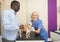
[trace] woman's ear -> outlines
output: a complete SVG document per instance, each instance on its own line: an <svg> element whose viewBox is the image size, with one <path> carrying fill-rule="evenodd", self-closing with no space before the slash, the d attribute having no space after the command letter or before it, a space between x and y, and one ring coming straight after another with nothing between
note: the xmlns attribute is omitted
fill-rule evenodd
<svg viewBox="0 0 60 42"><path fill-rule="evenodd" d="M37 17L38 19L39 17L39 13Z"/></svg>

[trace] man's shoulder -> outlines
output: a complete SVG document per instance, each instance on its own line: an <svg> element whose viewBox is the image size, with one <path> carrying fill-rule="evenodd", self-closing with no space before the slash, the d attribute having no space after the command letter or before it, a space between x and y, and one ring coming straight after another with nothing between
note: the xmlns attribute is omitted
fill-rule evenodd
<svg viewBox="0 0 60 42"><path fill-rule="evenodd" d="M7 10L3 10L2 15L9 15L10 12L8 8Z"/></svg>

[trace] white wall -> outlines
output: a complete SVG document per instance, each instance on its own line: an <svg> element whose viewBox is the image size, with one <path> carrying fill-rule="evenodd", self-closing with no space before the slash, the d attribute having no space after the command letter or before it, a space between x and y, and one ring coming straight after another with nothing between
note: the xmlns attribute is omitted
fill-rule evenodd
<svg viewBox="0 0 60 42"><path fill-rule="evenodd" d="M17 14L17 16L19 20L19 24L25 24L26 22L26 12L27 14L26 10L27 8L26 7L27 3L26 5L26 0L18 0L20 3L20 10Z"/></svg>
<svg viewBox="0 0 60 42"><path fill-rule="evenodd" d="M1 0L1 9L2 11L6 9L9 9L10 8L10 4L12 0Z"/></svg>
<svg viewBox="0 0 60 42"><path fill-rule="evenodd" d="M58 7L60 7L60 0L57 0L57 31L59 29L60 21L60 12L58 12Z"/></svg>

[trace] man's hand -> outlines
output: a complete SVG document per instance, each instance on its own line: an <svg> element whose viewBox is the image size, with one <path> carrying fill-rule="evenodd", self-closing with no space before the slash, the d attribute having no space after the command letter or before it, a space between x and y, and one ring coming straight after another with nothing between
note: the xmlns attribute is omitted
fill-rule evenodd
<svg viewBox="0 0 60 42"><path fill-rule="evenodd" d="M37 29L39 30L35 30L35 33L39 34L40 32L40 28Z"/></svg>

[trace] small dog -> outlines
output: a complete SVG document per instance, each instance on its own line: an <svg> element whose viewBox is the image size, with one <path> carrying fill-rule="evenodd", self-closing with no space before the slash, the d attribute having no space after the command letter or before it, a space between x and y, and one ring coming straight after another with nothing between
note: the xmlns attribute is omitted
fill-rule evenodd
<svg viewBox="0 0 60 42"><path fill-rule="evenodd" d="M19 28L19 32L20 38L22 35L23 30L24 32L24 25L20 25Z"/></svg>
<svg viewBox="0 0 60 42"><path fill-rule="evenodd" d="M33 27L31 22L29 22L27 28L26 34L26 38L30 38L30 34L32 30L34 32L35 31L34 27Z"/></svg>

